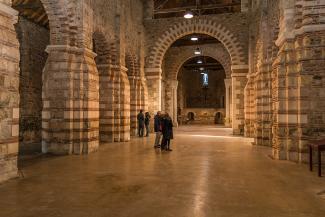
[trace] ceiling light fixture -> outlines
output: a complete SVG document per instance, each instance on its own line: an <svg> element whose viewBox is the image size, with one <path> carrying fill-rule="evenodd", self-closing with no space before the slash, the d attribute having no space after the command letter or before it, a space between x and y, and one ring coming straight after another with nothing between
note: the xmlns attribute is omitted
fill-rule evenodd
<svg viewBox="0 0 325 217"><path fill-rule="evenodd" d="M193 41L198 41L198 37L196 36L192 36L191 39Z"/></svg>
<svg viewBox="0 0 325 217"><path fill-rule="evenodd" d="M193 18L194 16L192 12L190 11L186 11L185 15L184 13L184 18L189 19Z"/></svg>
<svg viewBox="0 0 325 217"><path fill-rule="evenodd" d="M204 68L202 67L201 66L200 71L204 71Z"/></svg>
<svg viewBox="0 0 325 217"><path fill-rule="evenodd" d="M194 54L197 55L201 55L201 51L199 47L195 50Z"/></svg>
<svg viewBox="0 0 325 217"><path fill-rule="evenodd" d="M198 64L202 64L203 62L201 59L197 61Z"/></svg>

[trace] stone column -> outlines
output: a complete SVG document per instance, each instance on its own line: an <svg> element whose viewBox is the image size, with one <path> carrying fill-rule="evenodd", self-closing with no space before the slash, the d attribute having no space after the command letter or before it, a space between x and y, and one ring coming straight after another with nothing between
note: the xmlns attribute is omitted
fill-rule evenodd
<svg viewBox="0 0 325 217"><path fill-rule="evenodd" d="M148 108L148 93L147 80L143 77L139 78L141 79L140 96L141 97L140 100L140 108L143 108L143 110L148 111L149 111ZM151 114L152 117L155 114Z"/></svg>
<svg viewBox="0 0 325 217"><path fill-rule="evenodd" d="M273 152L273 158L282 160L289 159L290 146L289 137L290 132L288 123L291 122L292 127L297 121L295 115L289 115L288 106L288 96L289 92L288 86L292 84L295 85L295 82L291 83L287 82L289 78L287 78L288 74L293 76L290 80L294 79L295 69L294 65L296 64L295 59L294 46L294 21L295 11L293 3L288 1L282 1L284 10L280 22L280 32L276 43L279 48L279 52L277 57L273 63L272 81L273 123L272 128L273 138L272 142ZM296 109L297 105L293 105L292 110ZM297 92L297 89L293 87L292 91ZM290 131L294 133L294 130Z"/></svg>
<svg viewBox="0 0 325 217"><path fill-rule="evenodd" d="M112 66L114 78L114 142L124 142L130 140L130 85L127 74L127 68L117 65Z"/></svg>
<svg viewBox="0 0 325 217"><path fill-rule="evenodd" d="M123 142L130 141L130 86L127 74L127 68L123 66L121 66L121 71L120 69L121 74L120 87L121 109L121 114L120 112L121 117L121 121L120 123L121 129L120 133L121 133L120 141Z"/></svg>
<svg viewBox="0 0 325 217"><path fill-rule="evenodd" d="M100 78L99 79L100 89L99 87L100 97L100 141L102 142L111 143L109 142L114 142L114 111L114 75L111 70L112 66L108 64L103 64L101 65L97 65L97 66L99 73Z"/></svg>
<svg viewBox="0 0 325 217"><path fill-rule="evenodd" d="M94 59L96 55L91 50L61 45L47 46L48 58L47 63L43 72L43 92L42 96L43 100L42 125L43 129L42 134L43 138L42 147L44 153L65 154L78 154L94 152L98 149L99 141L99 84L98 73Z"/></svg>
<svg viewBox="0 0 325 217"><path fill-rule="evenodd" d="M232 108L233 108L232 123L233 131L234 135L244 135L245 116L244 113L244 96L245 88L247 81L247 77L248 67L246 66L233 66L232 69L232 103L233 101Z"/></svg>
<svg viewBox="0 0 325 217"><path fill-rule="evenodd" d="M162 79L161 74L162 72L160 68L155 68L151 69L147 68L146 71L146 75L148 90L148 109L151 114L154 114L158 112L156 111L161 111L161 105L162 83Z"/></svg>
<svg viewBox="0 0 325 217"><path fill-rule="evenodd" d="M177 127L178 125L178 120L177 105L178 99L177 95L178 81L176 80L172 83L174 83L173 86L173 114L172 119L173 117L174 126Z"/></svg>
<svg viewBox="0 0 325 217"><path fill-rule="evenodd" d="M245 133L245 137L253 137L254 133L255 113L256 115L255 103L256 95L255 78L255 74L253 73L251 73L247 75L247 80L248 78L247 84L245 88Z"/></svg>
<svg viewBox="0 0 325 217"><path fill-rule="evenodd" d="M120 128L120 124L121 120L120 119L121 109L120 90L120 67L117 65L113 65L111 69L112 70L113 80L113 88L114 86L113 97L114 101L113 102L113 108L114 114L113 112L114 118L114 138L114 142L120 142L120 133L121 129Z"/></svg>
<svg viewBox="0 0 325 217"><path fill-rule="evenodd" d="M4 181L17 176L17 163L18 147L19 125L19 47L19 43L16 37L14 25L17 21L18 12L11 8L9 4L8 5L0 2L0 18L1 36L0 47L2 48L0 52L0 183Z"/></svg>
<svg viewBox="0 0 325 217"><path fill-rule="evenodd" d="M295 45L297 62L297 82L298 86L297 101L297 128L298 140L296 144L298 152L297 157L297 161L302 162L308 162L308 144L310 140L325 138L325 65L325 30L324 15L325 1L320 1L314 0L312 1L296 1L296 8L300 8L296 13L296 23L295 28L297 28L296 33L296 41Z"/></svg>
<svg viewBox="0 0 325 217"><path fill-rule="evenodd" d="M170 79L166 81L165 98L166 112L168 112L170 116L173 120L175 126L177 126L177 93L178 81L176 80L170 80Z"/></svg>
<svg viewBox="0 0 325 217"><path fill-rule="evenodd" d="M230 92L232 80L230 79L226 79L224 80L225 84L226 94L225 99L226 103L225 106L226 110L225 125L227 127L231 127L231 124L232 120L231 122L230 109L231 109L230 102L230 96L231 98Z"/></svg>
<svg viewBox="0 0 325 217"><path fill-rule="evenodd" d="M141 95L142 81L140 77L136 76L132 75L134 76L129 76L130 88L130 119L131 135L133 136L137 135L137 129L138 131L137 122L137 115L142 108L142 110L145 109L141 107Z"/></svg>

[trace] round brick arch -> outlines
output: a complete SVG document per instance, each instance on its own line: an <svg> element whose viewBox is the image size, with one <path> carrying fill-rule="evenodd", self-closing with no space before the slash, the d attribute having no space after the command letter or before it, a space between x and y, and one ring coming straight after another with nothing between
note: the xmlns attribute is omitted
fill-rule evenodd
<svg viewBox="0 0 325 217"><path fill-rule="evenodd" d="M229 55L225 48L222 46L217 46L215 47L210 47L206 49L205 48L204 46L203 50L202 48L204 56L210 57L218 61L223 67L225 71L226 76L229 77L231 76L231 60ZM167 64L170 66L166 69L166 76L174 80L177 80L178 74L181 68L185 62L195 57L197 57L198 56L194 54L192 49L188 49L181 52L180 53L177 57L172 59L173 60L171 64Z"/></svg>
<svg viewBox="0 0 325 217"><path fill-rule="evenodd" d="M114 50L108 41L105 35L102 31L98 30L96 30L93 34L93 50L97 55L97 57L95 59L97 64L101 65L102 64L111 64L114 59L116 59L117 58L113 57L114 53Z"/></svg>
<svg viewBox="0 0 325 217"><path fill-rule="evenodd" d="M219 40L225 47L230 55L231 59L231 65L247 65L244 51L243 46L236 37L231 31L221 24L213 20L203 18L201 19L195 19L187 20L178 23L174 25L167 30L157 39L155 44L149 52L147 60L147 68L160 68L165 54L171 45L177 40L187 35L194 34L205 34L215 38Z"/></svg>
<svg viewBox="0 0 325 217"><path fill-rule="evenodd" d="M194 56L190 56L182 61L183 62L179 62L176 66L175 64L175 71L173 72L177 72L172 74L173 77L172 78L176 80L177 80L177 78L179 74L181 67L189 60L197 56L192 55ZM224 67L228 64L222 61L218 58L217 58L212 55L203 55L206 57L210 57L214 59L220 63L223 67L225 70L225 73L227 77L230 77L231 75L231 67L230 65L228 70L225 69L227 68L229 67L227 67Z"/></svg>
<svg viewBox="0 0 325 217"><path fill-rule="evenodd" d="M140 70L139 71L140 67L138 61L138 59L136 55L130 52L128 53L126 53L125 58L125 63L128 70L128 76L139 76Z"/></svg>
<svg viewBox="0 0 325 217"><path fill-rule="evenodd" d="M106 35L104 29L100 28L96 28L93 33L92 35L93 47L93 51L97 54L96 61L99 64L106 64L117 65L118 63L118 52L116 46L116 41L118 40L110 39L108 38L107 33Z"/></svg>
<svg viewBox="0 0 325 217"><path fill-rule="evenodd" d="M65 45L76 46L78 42L77 39L77 33L76 29L78 24L76 14L76 10L77 0L40 0L44 8L49 20L50 34L50 45Z"/></svg>
<svg viewBox="0 0 325 217"><path fill-rule="evenodd" d="M76 0L41 0L42 3L45 9L49 19L49 23L51 35L51 45L64 45L77 46L77 32L76 30L78 25L75 8L76 8L77 2Z"/></svg>

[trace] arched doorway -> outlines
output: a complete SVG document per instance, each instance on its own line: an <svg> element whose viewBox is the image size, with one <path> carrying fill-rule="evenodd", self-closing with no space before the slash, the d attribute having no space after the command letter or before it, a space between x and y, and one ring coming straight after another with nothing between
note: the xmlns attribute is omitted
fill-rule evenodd
<svg viewBox="0 0 325 217"><path fill-rule="evenodd" d="M224 117L222 113L221 112L217 112L215 115L215 124L221 125L219 124L224 124Z"/></svg>
<svg viewBox="0 0 325 217"><path fill-rule="evenodd" d="M177 106L182 112L179 116L186 118L184 121L191 120L188 112L195 112L195 120L190 123L194 124L207 125L212 125L216 124L216 113L219 112L225 113L225 109L222 100L220 100L225 94L226 90L224 81L226 77L225 71L222 65L218 61L211 57L198 55L185 61L177 74L178 87L177 89L178 93ZM223 118L219 117L218 123L223 124ZM166 98L166 104L170 104L168 98ZM174 50L173 46L170 50ZM177 48L178 52L181 49Z"/></svg>
<svg viewBox="0 0 325 217"><path fill-rule="evenodd" d="M248 64L248 60L244 51L247 50L247 44L241 40L241 32L234 29L232 27L228 22L220 22L220 20L211 20L204 18L196 18L189 20L183 20L170 25L164 26L159 30L160 34L154 34L150 39L150 43L155 45L149 48L149 52L146 61L146 74L148 79L149 95L150 110L161 110L164 104L161 99L156 98L162 94L162 82L161 75L164 71L163 67L165 55L173 43L185 36L193 34L203 34L212 37L220 42L226 49L231 59L231 77L227 78L231 80L230 84L239 84L235 87L231 86L232 95L228 95L226 104L229 104L230 99L232 98L234 103L231 106L233 111L228 110L227 115L232 115L226 119L230 121L234 134L238 135L243 133L245 121L244 120L244 94L244 90L247 82Z"/></svg>
<svg viewBox="0 0 325 217"><path fill-rule="evenodd" d="M195 119L195 114L193 112L189 112L187 115L188 121L194 121Z"/></svg>

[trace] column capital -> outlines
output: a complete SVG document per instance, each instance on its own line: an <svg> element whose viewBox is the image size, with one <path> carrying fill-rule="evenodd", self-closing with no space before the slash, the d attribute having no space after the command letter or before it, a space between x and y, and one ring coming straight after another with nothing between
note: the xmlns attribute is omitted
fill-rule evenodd
<svg viewBox="0 0 325 217"><path fill-rule="evenodd" d="M228 78L229 79L224 79L225 85L226 87L230 87L232 83L232 79Z"/></svg>
<svg viewBox="0 0 325 217"><path fill-rule="evenodd" d="M73 46L65 45L48 45L45 50L47 53L54 52L66 52L78 54L86 54L86 55L91 57L94 58L98 55L97 54L91 50L87 48L81 48Z"/></svg>
<svg viewBox="0 0 325 217"><path fill-rule="evenodd" d="M256 77L256 73L251 73L247 74L247 76L248 80L249 78L253 78Z"/></svg>
<svg viewBox="0 0 325 217"><path fill-rule="evenodd" d="M237 70L249 70L249 65L232 65L231 68L232 71Z"/></svg>
<svg viewBox="0 0 325 217"><path fill-rule="evenodd" d="M232 78L239 77L247 77L247 73L243 73L239 72L240 73L232 73Z"/></svg>
<svg viewBox="0 0 325 217"><path fill-rule="evenodd" d="M177 87L178 85L178 80L172 79L166 79L166 82L173 86Z"/></svg>
<svg viewBox="0 0 325 217"><path fill-rule="evenodd" d="M162 77L162 69L160 68L145 68L145 74L147 78L150 77L154 76L158 76Z"/></svg>

